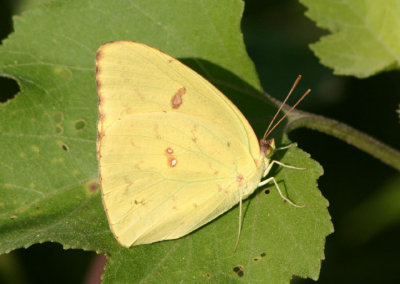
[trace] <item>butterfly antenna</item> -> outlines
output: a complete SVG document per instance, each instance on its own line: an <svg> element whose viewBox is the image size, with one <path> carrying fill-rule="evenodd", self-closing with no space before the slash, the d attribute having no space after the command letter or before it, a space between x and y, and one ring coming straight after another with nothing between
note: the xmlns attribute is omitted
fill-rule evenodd
<svg viewBox="0 0 400 284"><path fill-rule="evenodd" d="M288 94L282 103L279 108L276 112L274 116L271 120L269 125L268 126L266 130L263 138L266 139L268 135L266 134L271 132L269 131L276 118L283 107L287 101L288 99L291 95L295 88L298 84L302 77L300 74L296 79L290 90Z"/></svg>
<svg viewBox="0 0 400 284"><path fill-rule="evenodd" d="M291 95L298 84L302 77L300 74L295 81L291 89L285 99L280 106L270 123L263 137L263 140L267 140L266 139L273 130L285 119L290 112L294 110L297 106L311 91L311 89L308 89L298 100L283 116L281 119L272 126L272 125L280 111L281 111L288 99Z"/></svg>

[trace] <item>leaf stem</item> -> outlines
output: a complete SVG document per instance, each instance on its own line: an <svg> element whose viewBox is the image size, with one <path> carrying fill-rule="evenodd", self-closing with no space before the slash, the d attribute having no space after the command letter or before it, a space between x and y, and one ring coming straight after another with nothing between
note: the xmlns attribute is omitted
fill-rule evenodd
<svg viewBox="0 0 400 284"><path fill-rule="evenodd" d="M288 115L288 123L286 126L286 131L289 132L298 128L304 127L322 132L337 138L350 144L378 159L390 166L400 171L400 152L393 148L364 133L349 126L341 122L321 116L297 110L296 110ZM280 102L268 95L266 96L275 104L279 105Z"/></svg>

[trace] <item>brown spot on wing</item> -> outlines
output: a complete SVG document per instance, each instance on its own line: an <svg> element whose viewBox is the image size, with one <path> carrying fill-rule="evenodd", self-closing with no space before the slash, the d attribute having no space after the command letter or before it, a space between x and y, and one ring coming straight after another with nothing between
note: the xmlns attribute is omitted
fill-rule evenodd
<svg viewBox="0 0 400 284"><path fill-rule="evenodd" d="M99 131L98 134L98 140L101 140L105 135L103 131Z"/></svg>
<svg viewBox="0 0 400 284"><path fill-rule="evenodd" d="M174 96L172 97L171 102L172 108L176 109L180 107L183 102L182 97L186 92L186 88L185 87L181 87L183 88L178 89Z"/></svg>
<svg viewBox="0 0 400 284"><path fill-rule="evenodd" d="M98 89L102 88L101 87L101 83L100 80L96 79L97 90ZM99 73L99 69L96 65L96 73Z"/></svg>
<svg viewBox="0 0 400 284"><path fill-rule="evenodd" d="M98 50L96 54L96 60L97 62L102 58L103 54L102 50L103 46L101 46Z"/></svg>
<svg viewBox="0 0 400 284"><path fill-rule="evenodd" d="M140 200L140 201L135 199L134 201L135 205L140 205L145 206L146 204L145 200L144 199Z"/></svg>
<svg viewBox="0 0 400 284"><path fill-rule="evenodd" d="M154 125L154 130L156 137L156 138L160 140L162 138L160 134L158 125Z"/></svg>
<svg viewBox="0 0 400 284"><path fill-rule="evenodd" d="M124 190L125 194L127 194L129 190L129 189L133 184L134 183L130 180L129 179L128 177L124 177L124 181L126 185Z"/></svg>
<svg viewBox="0 0 400 284"><path fill-rule="evenodd" d="M237 177L237 181L240 187L243 183L244 178L242 174L238 174Z"/></svg>
<svg viewBox="0 0 400 284"><path fill-rule="evenodd" d="M167 165L170 167L175 167L177 164L177 160L175 156L173 154L174 152L172 148L171 147L167 147L165 151L167 158Z"/></svg>
<svg viewBox="0 0 400 284"><path fill-rule="evenodd" d="M105 98L103 96L99 95L98 98L98 105L101 106L104 104L105 100Z"/></svg>
<svg viewBox="0 0 400 284"><path fill-rule="evenodd" d="M140 170L141 168L141 164L142 164L145 162L142 160L138 162L134 165L135 169L136 169Z"/></svg>
<svg viewBox="0 0 400 284"><path fill-rule="evenodd" d="M197 132L197 129L198 127L196 123L191 130L192 137L192 141L196 143L198 140L196 132Z"/></svg>
<svg viewBox="0 0 400 284"><path fill-rule="evenodd" d="M169 158L168 159L168 165L171 167L175 167L177 164L177 160L175 158L171 157Z"/></svg>

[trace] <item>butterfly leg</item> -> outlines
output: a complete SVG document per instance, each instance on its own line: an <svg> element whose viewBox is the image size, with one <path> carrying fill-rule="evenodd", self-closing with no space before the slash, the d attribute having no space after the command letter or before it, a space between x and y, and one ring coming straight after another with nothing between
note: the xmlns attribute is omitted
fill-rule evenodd
<svg viewBox="0 0 400 284"><path fill-rule="evenodd" d="M283 200L287 202L291 205L298 208L302 208L306 206L304 205L298 205L294 203L283 195L281 190L279 186L274 177L271 177L259 183L259 187L264 185L270 182L270 181L274 181L273 182L279 194Z"/></svg>
<svg viewBox="0 0 400 284"><path fill-rule="evenodd" d="M242 202L243 196L244 195L240 194L239 205L239 224L237 240L235 245L234 252L236 252L239 242L240 238L242 223Z"/></svg>
<svg viewBox="0 0 400 284"><path fill-rule="evenodd" d="M264 172L263 177L264 177L269 173L271 169L274 164L280 165L280 166L292 169L300 170L304 170L307 168L302 168L296 167L289 165L283 163L276 160L272 160L270 164L268 166Z"/></svg>
<svg viewBox="0 0 400 284"><path fill-rule="evenodd" d="M296 143L291 143L285 146L275 148L274 151L284 150L295 146L298 144Z"/></svg>

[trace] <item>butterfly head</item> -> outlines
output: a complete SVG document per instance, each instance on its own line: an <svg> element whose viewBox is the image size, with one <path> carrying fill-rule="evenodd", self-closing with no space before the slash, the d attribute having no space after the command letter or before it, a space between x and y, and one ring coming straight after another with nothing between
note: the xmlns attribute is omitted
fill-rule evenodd
<svg viewBox="0 0 400 284"><path fill-rule="evenodd" d="M268 158L269 158L273 155L275 148L275 142L274 138L269 138L271 139L261 139L260 142L260 150L263 155Z"/></svg>

